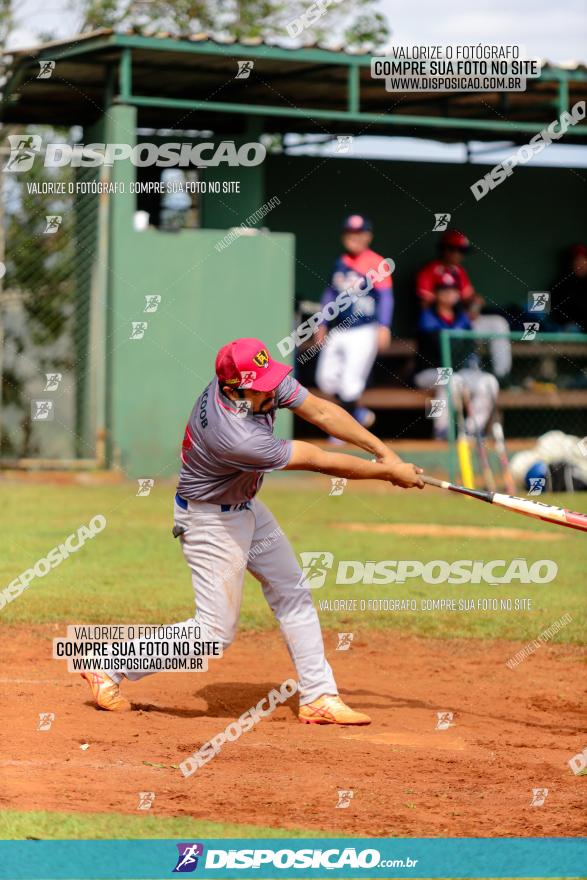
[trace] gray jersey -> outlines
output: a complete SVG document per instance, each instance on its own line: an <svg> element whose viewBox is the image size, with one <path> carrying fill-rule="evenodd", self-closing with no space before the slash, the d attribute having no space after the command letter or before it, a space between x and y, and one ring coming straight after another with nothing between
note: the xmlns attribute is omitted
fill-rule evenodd
<svg viewBox="0 0 587 880"><path fill-rule="evenodd" d="M181 453L182 463L177 490L183 498L215 503L235 505L250 500L259 490L265 473L285 467L290 459L292 445L291 441L278 439L273 434L275 411L261 415L251 415L241 401L233 402L220 391L218 380L214 378L197 400L191 413L185 432ZM276 407L296 408L307 398L308 391L289 374L276 389Z"/></svg>

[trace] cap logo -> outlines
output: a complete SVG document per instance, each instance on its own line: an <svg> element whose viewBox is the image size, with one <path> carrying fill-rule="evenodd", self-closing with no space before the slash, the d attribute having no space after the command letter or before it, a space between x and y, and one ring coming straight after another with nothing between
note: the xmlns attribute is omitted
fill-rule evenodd
<svg viewBox="0 0 587 880"><path fill-rule="evenodd" d="M268 353L265 349L261 349L252 359L255 364L260 367L265 368L269 367L269 358Z"/></svg>

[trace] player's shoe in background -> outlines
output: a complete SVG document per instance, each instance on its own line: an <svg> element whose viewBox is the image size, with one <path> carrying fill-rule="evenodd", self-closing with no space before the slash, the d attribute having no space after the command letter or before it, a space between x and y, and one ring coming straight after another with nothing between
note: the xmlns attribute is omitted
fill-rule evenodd
<svg viewBox="0 0 587 880"><path fill-rule="evenodd" d="M310 724L366 725L371 723L371 718L365 714L356 711L347 706L338 695L331 695L327 694L308 704L299 707L299 722Z"/></svg>
<svg viewBox="0 0 587 880"><path fill-rule="evenodd" d="M98 706L102 709L110 711L128 711L132 708L130 702L120 695L119 685L103 672L99 671L82 672L80 676L86 680L90 688L94 700Z"/></svg>
<svg viewBox="0 0 587 880"><path fill-rule="evenodd" d="M353 415L356 420L364 427L368 429L373 425L376 419L375 413L371 410L367 408L363 407L357 407L354 411Z"/></svg>

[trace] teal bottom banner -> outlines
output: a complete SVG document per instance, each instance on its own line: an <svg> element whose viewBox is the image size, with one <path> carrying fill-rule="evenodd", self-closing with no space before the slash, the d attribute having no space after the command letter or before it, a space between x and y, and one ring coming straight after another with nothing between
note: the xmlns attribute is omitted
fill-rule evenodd
<svg viewBox="0 0 587 880"><path fill-rule="evenodd" d="M317 878L326 877L397 878L581 878L586 876L587 840L574 838L441 839L401 838L271 839L48 841L0 841L0 877L11 880L160 880L183 874L209 878Z"/></svg>

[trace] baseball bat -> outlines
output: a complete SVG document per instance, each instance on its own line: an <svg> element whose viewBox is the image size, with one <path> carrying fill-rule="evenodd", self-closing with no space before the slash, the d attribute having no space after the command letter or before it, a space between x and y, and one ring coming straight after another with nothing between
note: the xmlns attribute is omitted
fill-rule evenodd
<svg viewBox="0 0 587 880"><path fill-rule="evenodd" d="M515 483L510 466L502 424L496 420L492 423L492 430L495 447L502 471L506 492L511 495L515 492Z"/></svg>
<svg viewBox="0 0 587 880"><path fill-rule="evenodd" d="M495 491L496 486L488 455L487 450L481 430L473 409L470 392L467 388L463 389L465 405L467 413L473 424L475 432L477 448L480 462L483 474L483 479L485 484L485 488L490 491Z"/></svg>
<svg viewBox="0 0 587 880"><path fill-rule="evenodd" d="M492 492L472 489L428 476L422 474L422 479L426 484L468 496L537 519L574 529L587 532L587 515L533 500Z"/></svg>
<svg viewBox="0 0 587 880"><path fill-rule="evenodd" d="M462 481L464 485L473 489L475 485L469 441L466 433L463 409L463 401L461 395L455 394L455 407L457 418L457 453Z"/></svg>

